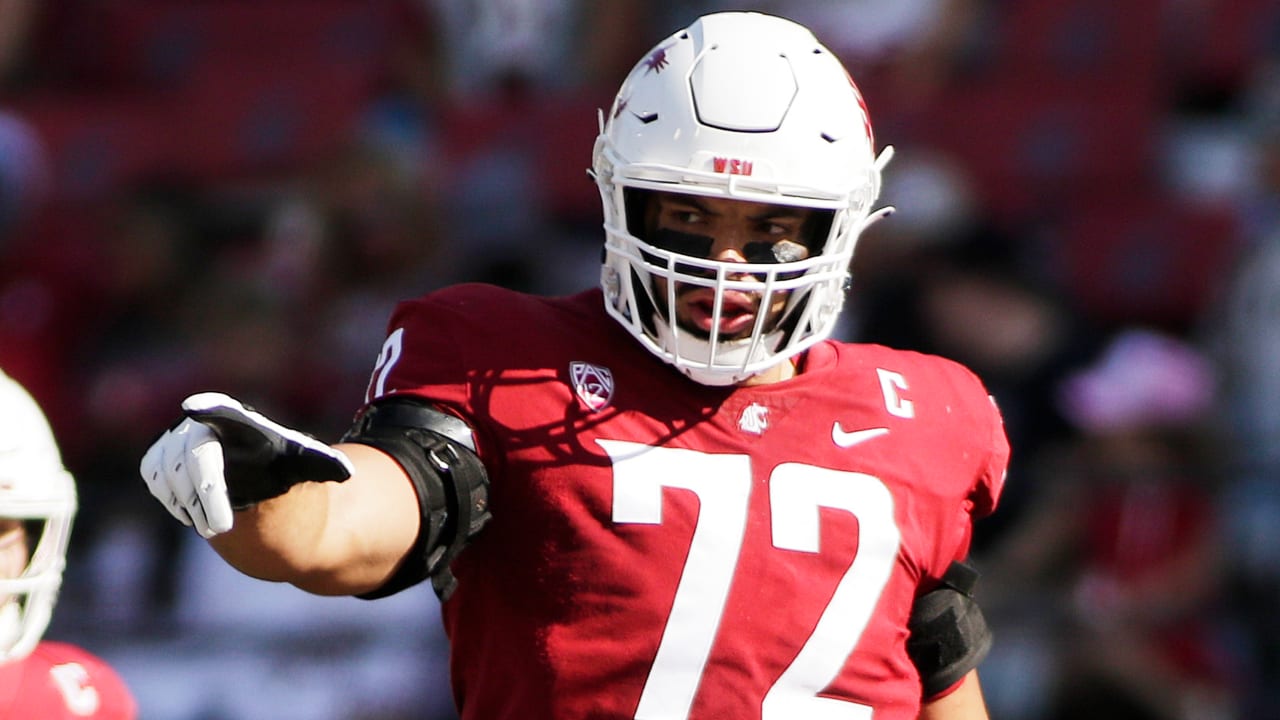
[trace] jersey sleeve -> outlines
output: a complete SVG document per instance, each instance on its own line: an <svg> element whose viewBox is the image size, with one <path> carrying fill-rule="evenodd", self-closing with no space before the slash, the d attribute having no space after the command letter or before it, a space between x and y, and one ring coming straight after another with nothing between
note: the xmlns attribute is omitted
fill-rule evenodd
<svg viewBox="0 0 1280 720"><path fill-rule="evenodd" d="M943 554L935 557L935 562L928 574L932 578L940 578L952 561L963 561L967 559L972 544L975 522L995 512L1001 498L1010 456L1010 449L1000 409L982 381L971 369L953 361L945 360L937 366L941 371L938 377L954 413L948 411L948 436L954 439L966 459L956 469L962 473L943 481L947 487L954 487L957 493L953 498L962 502L949 533L950 541L943 542ZM934 581L928 581L920 589L926 592L934 587Z"/></svg>
<svg viewBox="0 0 1280 720"><path fill-rule="evenodd" d="M989 450L986 462L981 473L976 480L970 499L974 518L978 519L993 513L1000 499L1006 477L1011 451L1000 410L993 396L988 395L989 405Z"/></svg>
<svg viewBox="0 0 1280 720"><path fill-rule="evenodd" d="M536 298L492 285L462 283L399 304L389 320L387 336L370 381L366 403L391 395L406 395L422 399L460 418L471 427L476 443L476 451L492 474L498 472L506 459L502 444L504 430L494 419L499 407L524 400L521 388L537 381L547 364L546 355L555 348L554 326L563 322L563 315L548 315L545 304Z"/></svg>
<svg viewBox="0 0 1280 720"><path fill-rule="evenodd" d="M392 397L415 398L462 420L470 432L470 443L477 451L479 443L477 425L469 408L469 382L467 332L465 319L460 317L455 303L449 301L445 291L398 303L388 322L386 335L375 362L364 397L364 404L357 413L354 424L358 424L374 402Z"/></svg>
<svg viewBox="0 0 1280 720"><path fill-rule="evenodd" d="M464 285L436 292L399 304L388 321L387 334L373 370L365 398L366 405L388 396L409 396L419 398L460 418L472 429L479 454L484 455L485 446L490 444L484 436L484 426L475 416L472 397L478 376L488 364L481 356L488 351L484 344L493 342L483 320L486 312L496 312L497 302L479 286Z"/></svg>
<svg viewBox="0 0 1280 720"><path fill-rule="evenodd" d="M379 354L366 397L367 403L392 394L411 394L453 405L465 405L467 398L468 339L476 333L466 332L467 319L461 315L465 305L456 301L448 293L437 293L399 304L388 322L387 337Z"/></svg>

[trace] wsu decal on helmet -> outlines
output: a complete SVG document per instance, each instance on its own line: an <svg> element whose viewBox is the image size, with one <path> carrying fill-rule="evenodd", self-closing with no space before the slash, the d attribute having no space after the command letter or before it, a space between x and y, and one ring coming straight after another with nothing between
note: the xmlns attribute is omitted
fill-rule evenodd
<svg viewBox="0 0 1280 720"><path fill-rule="evenodd" d="M713 160L713 168L716 173L723 173L739 175L751 175L753 170L753 162L745 159L720 157L715 157Z"/></svg>

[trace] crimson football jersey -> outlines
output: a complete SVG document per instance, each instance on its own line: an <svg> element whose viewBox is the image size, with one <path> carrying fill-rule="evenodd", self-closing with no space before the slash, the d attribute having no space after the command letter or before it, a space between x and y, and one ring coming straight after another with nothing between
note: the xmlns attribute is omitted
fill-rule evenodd
<svg viewBox="0 0 1280 720"><path fill-rule="evenodd" d="M605 313L598 289L566 298L540 298L482 285L462 285L399 305L370 384L368 400L394 394L424 397L468 420L491 479L492 522L453 564L458 590L443 606L455 696L463 718L546 720L573 718L867 718L903 720L917 716L922 686L904 647L913 599L933 587L952 561L967 555L974 520L995 509L1009 453L1001 418L980 381L962 366L940 358L876 346L825 342L807 352L799 376L770 386L717 388L694 383L646 351Z"/></svg>
<svg viewBox="0 0 1280 720"><path fill-rule="evenodd" d="M137 711L134 698L118 674L100 659L77 647L59 642L44 641L40 643L25 659L0 665L0 720L135 720Z"/></svg>

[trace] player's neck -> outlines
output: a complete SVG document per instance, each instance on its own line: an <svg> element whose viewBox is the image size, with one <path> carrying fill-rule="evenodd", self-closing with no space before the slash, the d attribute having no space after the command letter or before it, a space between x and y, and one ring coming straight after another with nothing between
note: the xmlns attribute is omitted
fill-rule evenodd
<svg viewBox="0 0 1280 720"><path fill-rule="evenodd" d="M750 376L738 384L742 387L751 387L771 384L788 380L798 375L800 371L797 367L796 359L792 358L777 364L760 373Z"/></svg>

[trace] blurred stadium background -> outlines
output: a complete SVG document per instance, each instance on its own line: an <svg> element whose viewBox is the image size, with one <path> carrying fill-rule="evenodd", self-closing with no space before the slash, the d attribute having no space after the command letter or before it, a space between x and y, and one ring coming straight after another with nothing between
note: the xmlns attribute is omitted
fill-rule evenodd
<svg viewBox="0 0 1280 720"><path fill-rule="evenodd" d="M135 474L138 457L189 391L222 388L328 440L338 437L359 402L393 302L463 278L558 294L594 283L600 238L598 196L586 173L597 118L624 75L650 45L707 10L758 9L805 21L844 59L869 102L878 142L897 147L884 198L901 211L866 237L858 253L845 337L937 352L970 364L1003 405L1015 453L1003 510L980 527L974 557L986 576L981 594L999 639L982 672L994 718L1280 718L1280 392L1280 3L1275 0L782 0L735 3L702 0L0 0L0 366L27 385L48 410L82 494L70 570L51 636L78 642L114 662L138 694L144 720L379 720L451 718L435 598L421 588L379 603L313 597L236 576L150 500Z"/></svg>

